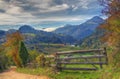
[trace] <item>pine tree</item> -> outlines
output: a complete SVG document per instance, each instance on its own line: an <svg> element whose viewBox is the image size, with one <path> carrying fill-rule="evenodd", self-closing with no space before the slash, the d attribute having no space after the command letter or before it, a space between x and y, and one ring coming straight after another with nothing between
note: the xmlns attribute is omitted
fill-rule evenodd
<svg viewBox="0 0 120 79"><path fill-rule="evenodd" d="M29 54L25 45L23 41L21 41L20 46L19 55L23 66L25 66L27 64L29 56Z"/></svg>

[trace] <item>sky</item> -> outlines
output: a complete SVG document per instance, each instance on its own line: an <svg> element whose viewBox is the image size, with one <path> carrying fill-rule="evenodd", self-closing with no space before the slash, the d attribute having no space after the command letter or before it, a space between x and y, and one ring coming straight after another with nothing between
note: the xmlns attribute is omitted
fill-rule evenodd
<svg viewBox="0 0 120 79"><path fill-rule="evenodd" d="M0 29L2 29L4 27L8 27L12 28L12 25L18 25L27 24L31 25L36 28L39 29L39 27L42 28L47 28L49 30L56 29L54 28L60 27L66 24L72 24L74 25L79 24L93 17L94 16L100 16L102 17L101 11L103 8L104 7L100 6L98 0L0 0ZM20 26L14 26L14 28L18 27ZM1 26L4 25L3 27Z"/></svg>

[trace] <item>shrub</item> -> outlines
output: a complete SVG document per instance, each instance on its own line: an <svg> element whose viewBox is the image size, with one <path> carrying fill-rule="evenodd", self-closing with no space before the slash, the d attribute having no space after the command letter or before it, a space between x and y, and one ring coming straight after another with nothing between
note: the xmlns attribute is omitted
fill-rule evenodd
<svg viewBox="0 0 120 79"><path fill-rule="evenodd" d="M45 67L46 58L45 58L44 54L39 55L37 58L36 56L36 61L38 65L38 66L43 67Z"/></svg>

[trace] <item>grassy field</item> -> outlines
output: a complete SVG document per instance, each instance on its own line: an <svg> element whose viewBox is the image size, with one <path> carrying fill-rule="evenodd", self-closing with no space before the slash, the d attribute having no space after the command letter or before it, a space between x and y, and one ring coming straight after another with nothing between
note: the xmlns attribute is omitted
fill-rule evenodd
<svg viewBox="0 0 120 79"><path fill-rule="evenodd" d="M104 66L103 65L103 69L99 69L96 71L70 71L66 70L56 73L54 72L55 70L51 68L39 68L41 67L32 69L26 68L18 68L17 71L21 73L24 73L36 75L44 75L48 76L52 79L120 79L120 74L119 76L120 72L120 69L114 67L112 61L113 60L111 55L113 51L112 51L110 47L107 51L109 62L109 64ZM48 48L49 50L54 48L55 49L50 51L50 52L54 52L54 50L59 51L65 51L74 50L78 50L82 48L77 47L65 46L59 47L55 45L51 45L54 47ZM77 66L75 65L70 66L73 67L78 67L78 64Z"/></svg>
<svg viewBox="0 0 120 79"><path fill-rule="evenodd" d="M62 51L77 50L80 50L82 48L80 47L74 47L70 45L56 44L50 44L44 43L40 43L38 47L38 49L43 51L43 53L48 53L48 54ZM31 46L34 47L34 46L35 45ZM29 47L29 46L28 45L28 47Z"/></svg>
<svg viewBox="0 0 120 79"><path fill-rule="evenodd" d="M96 71L67 71L69 70L65 71L62 71L57 73L53 72L54 71L50 68L38 68L34 69L24 68L19 68L18 67L17 72L29 74L36 75L40 75L38 76L42 75L50 77L52 79L120 79L120 74L119 76L120 72L120 69L113 69L112 66L106 66L102 69L100 69Z"/></svg>
<svg viewBox="0 0 120 79"><path fill-rule="evenodd" d="M48 76L53 79L98 79L101 75L101 71L100 70L98 71L63 71L56 73L55 73L49 68L50 69L46 68L38 68L34 69L24 68L18 68L17 71L21 73L24 73L36 75L44 75Z"/></svg>

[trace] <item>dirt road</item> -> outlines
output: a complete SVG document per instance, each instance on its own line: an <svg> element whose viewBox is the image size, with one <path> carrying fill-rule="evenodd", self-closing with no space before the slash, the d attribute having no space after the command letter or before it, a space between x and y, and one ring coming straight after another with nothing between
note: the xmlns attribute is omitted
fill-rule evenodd
<svg viewBox="0 0 120 79"><path fill-rule="evenodd" d="M9 70L11 71L5 71L7 72L0 73L0 79L50 79L48 77L44 76L39 76L31 75L20 73L19 73L15 71Z"/></svg>

